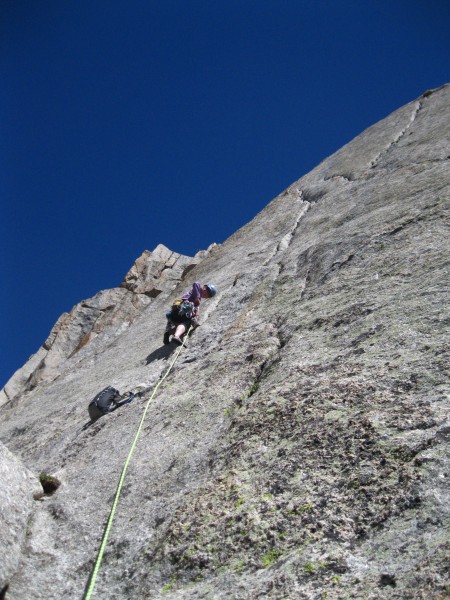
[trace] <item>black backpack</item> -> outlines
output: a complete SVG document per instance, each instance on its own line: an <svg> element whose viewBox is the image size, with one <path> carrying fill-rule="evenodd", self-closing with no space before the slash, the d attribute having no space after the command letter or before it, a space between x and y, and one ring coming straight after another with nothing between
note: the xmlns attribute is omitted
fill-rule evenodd
<svg viewBox="0 0 450 600"><path fill-rule="evenodd" d="M92 421L93 421L117 408L118 403L121 397L120 392L111 386L108 386L95 396L88 406L89 415Z"/></svg>
<svg viewBox="0 0 450 600"><path fill-rule="evenodd" d="M176 319L191 319L193 316L195 307L193 303L189 301L180 299L182 300L176 300L172 306L171 311L171 316Z"/></svg>

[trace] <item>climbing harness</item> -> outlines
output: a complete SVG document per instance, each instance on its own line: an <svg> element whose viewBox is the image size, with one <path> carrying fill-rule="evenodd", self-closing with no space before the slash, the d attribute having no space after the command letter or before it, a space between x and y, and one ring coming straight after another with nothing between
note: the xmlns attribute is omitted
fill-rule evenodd
<svg viewBox="0 0 450 600"><path fill-rule="evenodd" d="M176 351L174 358L167 370L155 387L150 397L147 402L136 433L121 473L111 510L106 524L101 543L95 563L89 579L86 586L83 600L90 600L92 595L101 564L103 556L106 546L120 496L128 467L137 444L145 419L149 407L159 387L168 376L176 362L182 350L185 346L184 341ZM185 338L186 340L192 328L192 325L186 334Z"/></svg>

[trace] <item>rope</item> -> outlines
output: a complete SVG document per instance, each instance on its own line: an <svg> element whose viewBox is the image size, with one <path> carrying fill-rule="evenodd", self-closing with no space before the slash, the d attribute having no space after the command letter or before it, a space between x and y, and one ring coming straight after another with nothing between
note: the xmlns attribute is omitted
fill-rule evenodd
<svg viewBox="0 0 450 600"><path fill-rule="evenodd" d="M101 564L118 503L128 467L137 444L149 406L160 386L169 374L176 362L184 346L184 340L183 344L179 346L172 362L164 375L157 384L147 402L131 447L123 467L112 506L106 526L104 531L103 536L94 567L86 587L83 600L90 600L92 595ZM187 338L192 328L192 324L184 337Z"/></svg>

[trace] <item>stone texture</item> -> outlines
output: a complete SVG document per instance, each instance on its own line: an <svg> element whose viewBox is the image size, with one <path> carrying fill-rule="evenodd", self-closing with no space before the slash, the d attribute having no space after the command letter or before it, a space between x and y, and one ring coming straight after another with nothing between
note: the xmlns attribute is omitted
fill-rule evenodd
<svg viewBox="0 0 450 600"><path fill-rule="evenodd" d="M92 298L78 304L68 313L61 315L41 348L29 360L25 365L14 374L0 393L0 406L13 399L18 395L32 390L41 383L58 377L67 369L72 369L77 362L95 354L110 343L127 328L140 313L161 293L170 291L208 252L214 245L207 251L192 258L171 251L160 243L153 252L145 251L136 261L118 288L101 291Z"/></svg>
<svg viewBox="0 0 450 600"><path fill-rule="evenodd" d="M192 258L171 251L160 243L153 252L145 251L136 261L125 277L120 287L125 288L137 294L143 294L151 298L155 298L163 291L170 288L170 284L174 285L180 281L201 259L205 257L215 244L211 245L207 251L200 251Z"/></svg>
<svg viewBox="0 0 450 600"><path fill-rule="evenodd" d="M200 257L197 264L158 295L154 291L166 271L148 265L145 252L116 293L151 293L151 300L128 325L108 338L98 338L56 367L54 379L45 379L1 408L0 438L36 473L45 469L63 482L54 496L36 505L31 529L18 571L10 580L10 599L80 597L92 568L117 482L149 393L83 430L89 400L108 383L124 391L141 382L153 386L168 367L172 349L162 346L165 310L191 281L213 281L219 294L201 305L201 324L151 405L128 474L95 592L95 598L242 599L312 599L316 598L415 599L443 598L448 591L450 506L449 487L448 284L448 245L450 86L444 86L403 107L369 129L287 189L235 235Z"/></svg>
<svg viewBox="0 0 450 600"><path fill-rule="evenodd" d="M0 443L0 549L0 591L7 583L17 570L27 535L30 531L31 525L30 520L35 502L34 498L42 494L43 490L37 478L24 466L22 462L7 449L4 445Z"/></svg>

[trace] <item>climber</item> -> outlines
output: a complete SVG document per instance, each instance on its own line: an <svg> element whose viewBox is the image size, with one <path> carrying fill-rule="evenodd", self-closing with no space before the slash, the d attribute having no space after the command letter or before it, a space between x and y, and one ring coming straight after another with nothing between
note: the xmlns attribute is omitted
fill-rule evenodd
<svg viewBox="0 0 450 600"><path fill-rule="evenodd" d="M168 321L163 339L164 345L172 342L178 345L183 345L183 337L190 327L196 328L199 324L198 321L199 307L201 300L213 297L217 291L214 285L209 283L202 286L200 282L195 282L190 290L185 292L180 299L174 303L170 312L166 314Z"/></svg>

